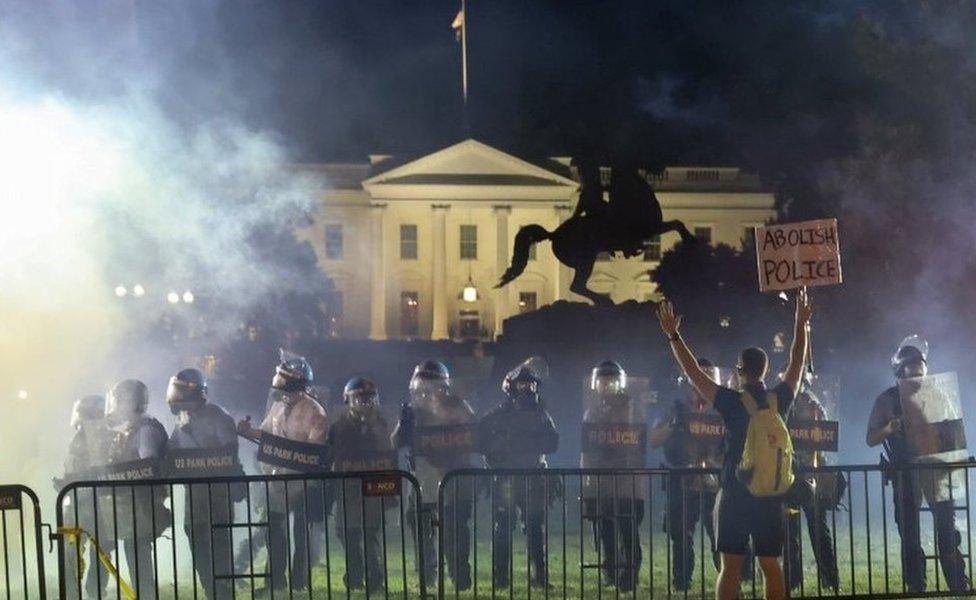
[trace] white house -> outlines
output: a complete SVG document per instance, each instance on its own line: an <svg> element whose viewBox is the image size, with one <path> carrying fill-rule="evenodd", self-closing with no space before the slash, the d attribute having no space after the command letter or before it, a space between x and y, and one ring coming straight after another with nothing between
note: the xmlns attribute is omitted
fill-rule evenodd
<svg viewBox="0 0 976 600"><path fill-rule="evenodd" d="M342 338L402 339L492 338L500 333L504 318L534 309L561 299L584 301L568 290L573 272L557 262L547 241L538 244L523 275L500 291L492 289L511 259L514 237L520 226L536 223L551 231L571 215L578 196L578 182L568 156L534 160L517 157L470 138L428 155L406 159L392 156L371 156L369 164L303 164L295 167L324 181L321 199L310 226L299 232L316 250L321 267L335 283L340 298L334 334ZM668 167L661 176L650 178L666 219L680 219L698 236L711 242L740 246L754 227L775 216L773 195L761 189L758 178L728 167ZM654 298L655 288L648 275L662 253L679 239L674 233L646 245L644 255L628 259L605 257L597 262L589 287L610 295L616 301ZM460 296L469 283L477 289L478 300L468 301Z"/></svg>

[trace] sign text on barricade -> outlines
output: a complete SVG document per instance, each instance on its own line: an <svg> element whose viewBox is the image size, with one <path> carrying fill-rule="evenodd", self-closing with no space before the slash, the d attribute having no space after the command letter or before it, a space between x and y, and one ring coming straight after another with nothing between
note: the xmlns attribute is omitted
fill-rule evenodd
<svg viewBox="0 0 976 600"><path fill-rule="evenodd" d="M328 466L328 448L324 445L300 442L277 436L264 432L261 437L257 459L258 461L266 464L290 469L301 472L312 472L325 470Z"/></svg>
<svg viewBox="0 0 976 600"><path fill-rule="evenodd" d="M618 423L583 423L583 451L592 452L613 449L619 451L626 451L638 453L643 453L646 448L646 426L642 424Z"/></svg>
<svg viewBox="0 0 976 600"><path fill-rule="evenodd" d="M418 427L414 434L412 450L415 456L421 456L461 454L477 453L476 434L476 427L472 424L455 424L449 425Z"/></svg>
<svg viewBox="0 0 976 600"><path fill-rule="evenodd" d="M838 452L838 442L839 422L822 420L795 420L788 426L795 450Z"/></svg>
<svg viewBox="0 0 976 600"><path fill-rule="evenodd" d="M725 428L724 421L720 415L709 413L693 413L688 415L687 420L687 425L688 433L693 439L707 447L717 447L721 445L725 432Z"/></svg>
<svg viewBox="0 0 976 600"><path fill-rule="evenodd" d="M799 288L805 286L837 285L842 282L841 263L837 219L823 219L795 223L757 227L755 234L760 292L775 291Z"/></svg>
<svg viewBox="0 0 976 600"><path fill-rule="evenodd" d="M0 486L0 511L7 510L21 510L22 505L21 500L21 490L14 486Z"/></svg>

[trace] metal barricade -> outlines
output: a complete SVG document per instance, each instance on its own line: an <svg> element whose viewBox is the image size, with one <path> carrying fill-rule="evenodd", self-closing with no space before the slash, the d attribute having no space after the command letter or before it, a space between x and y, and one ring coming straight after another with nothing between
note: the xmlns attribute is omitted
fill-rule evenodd
<svg viewBox="0 0 976 600"><path fill-rule="evenodd" d="M467 470L450 472L441 483L438 500L436 565L440 600L464 598L564 598L714 598L719 565L713 523L718 488L716 470L698 469L583 470L579 469L514 470ZM815 484L796 486L776 514L761 516L778 522L785 543L781 562L791 598L898 598L971 596L973 531L970 498L976 462L934 465L859 465L797 470L797 479ZM763 598L762 570L749 547L741 575L740 598ZM942 485L943 499L931 498L924 485L936 483L947 477L954 485Z"/></svg>
<svg viewBox="0 0 976 600"><path fill-rule="evenodd" d="M127 481L74 482L63 489L58 498L58 532L59 593L61 598L276 598L332 598L334 594L346 597L409 598L426 596L422 556L407 526L407 520L420 518L418 484L411 474L399 471Z"/></svg>
<svg viewBox="0 0 976 600"><path fill-rule="evenodd" d="M46 587L42 538L41 531L41 512L36 494L29 488L22 485L1 485L0 490L0 561L0 597L9 600L13 598L46 598Z"/></svg>

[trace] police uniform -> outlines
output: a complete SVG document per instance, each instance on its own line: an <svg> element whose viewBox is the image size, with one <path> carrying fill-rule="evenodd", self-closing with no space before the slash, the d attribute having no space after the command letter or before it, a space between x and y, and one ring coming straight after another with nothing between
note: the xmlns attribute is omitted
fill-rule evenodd
<svg viewBox="0 0 976 600"><path fill-rule="evenodd" d="M808 534L812 544L821 582L827 588L836 590L838 585L838 573L832 535L828 522L828 511L833 508L826 503L817 501L811 493L803 498L797 509L802 509L807 525ZM801 525L798 511L792 510L788 513L786 575L787 583L792 590L799 587L802 576L801 547ZM795 400L789 422L821 420L825 418L825 411L818 398L808 389L804 389ZM801 467L811 467L815 465L816 452L797 450L794 455L794 464ZM817 482L826 485L826 478Z"/></svg>
<svg viewBox="0 0 976 600"><path fill-rule="evenodd" d="M104 399L100 396L87 396L75 402L72 418L72 427L76 430L69 443L64 465L64 479L54 481L57 492L66 484L76 480L95 479L98 470L108 464L110 449L115 435L107 426L104 416ZM78 538L75 544L65 544L65 590L68 599L81 597L83 588L87 596L98 597L100 588L103 593L110 577L102 564L97 559L97 554L93 544L84 545L83 538ZM89 498L73 493L66 496L62 508L65 524L83 529L93 536L98 532L100 544L109 552L114 551L114 539L109 533L111 529L111 521L103 508L97 527L95 521L95 503ZM78 572L83 560L89 567L86 573Z"/></svg>
<svg viewBox="0 0 976 600"><path fill-rule="evenodd" d="M547 467L545 455L555 452L558 447L559 436L551 417L541 405L537 389L542 380L527 367L522 366L507 375L502 388L508 399L483 417L478 424L478 445L489 469L543 469ZM505 587L509 584L513 518L520 519L526 532L528 551L533 570L530 578L533 585L548 586L548 577L545 558L547 551L543 531L545 508L554 489L554 480L547 484L541 472L539 477L521 477L495 476L492 483L493 537L493 579L496 587Z"/></svg>
<svg viewBox="0 0 976 600"><path fill-rule="evenodd" d="M155 541L172 521L172 515L163 503L169 495L166 486L133 486L133 488L116 487L111 500L115 509L115 518L130 572L129 580L140 599L157 597L154 570L154 557ZM107 406L107 418L114 423L116 433L110 452L109 464L114 465L148 459L158 461L165 456L168 438L165 428L157 419L145 414L149 394L144 384L135 380L125 380L116 385L109 394Z"/></svg>
<svg viewBox="0 0 976 600"><path fill-rule="evenodd" d="M364 378L355 378L346 384L343 395L348 408L329 428L327 439L333 455L333 470L337 472L354 472L395 469L389 424L379 412L377 391L374 383ZM385 498L363 498L361 478L352 477L343 482L343 488L336 503L336 521L341 532L340 541L345 548L346 564L345 584L349 590L367 588L367 593L376 593L384 587L383 548L381 538Z"/></svg>
<svg viewBox="0 0 976 600"><path fill-rule="evenodd" d="M638 469L646 467L646 420L642 410L626 392L626 372L614 361L605 361L592 370L591 377L591 395L594 405L587 408L583 416L584 430L583 450L579 460L582 469ZM630 476L586 476L583 480L582 494L585 513L593 521L595 537L599 545L601 564L605 579L625 592L635 587L641 564L640 527L644 517L644 500L646 496L646 487ZM600 438L595 427L609 427L618 434L612 441L588 438Z"/></svg>
<svg viewBox="0 0 976 600"><path fill-rule="evenodd" d="M418 522L422 531L413 533L421 541L417 546L418 551L424 550L424 575L427 582L431 582L436 574L438 541L432 520L437 514L438 489L445 475L452 470L476 467L475 454L447 448L438 452L418 448L415 435L417 428L441 427L450 432L450 426L473 425L476 420L474 412L466 400L450 392L450 377L446 366L437 361L429 360L417 366L411 379L411 401L402 407L400 418L391 437L394 448L409 448L411 472L416 476L420 486L422 514L417 518L414 502L410 502L408 510L409 523L415 531ZM444 494L443 533L445 560L447 570L459 591L468 590L471 584L469 556L470 548L470 523L473 501L470 486L457 484Z"/></svg>
<svg viewBox="0 0 976 600"><path fill-rule="evenodd" d="M240 486L193 484L188 487L184 516L184 530L190 542L194 558L194 566L204 594L209 598L228 598L232 596L232 580L216 580L215 575L229 575L231 571L231 530L214 526L233 522L233 497ZM214 468L201 475L205 477L243 475L243 470L237 460L238 446L236 427L233 418L221 407L207 401L207 382L203 374L195 369L185 369L171 379L166 399L178 421L169 440L169 450L219 450L232 453L235 459L235 465L227 468Z"/></svg>

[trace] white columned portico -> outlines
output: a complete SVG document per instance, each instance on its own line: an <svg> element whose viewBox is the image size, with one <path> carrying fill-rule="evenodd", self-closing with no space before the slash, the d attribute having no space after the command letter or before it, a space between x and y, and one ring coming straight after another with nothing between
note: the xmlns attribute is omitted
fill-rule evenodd
<svg viewBox="0 0 976 600"><path fill-rule="evenodd" d="M370 235L371 252L370 259L371 266L370 297L370 327L369 338L373 340L383 340L387 339L386 324L386 279L384 253L384 217L386 205L382 203L375 203L370 205L370 220L371 224Z"/></svg>
<svg viewBox="0 0 976 600"><path fill-rule="evenodd" d="M508 267L509 255L509 236L508 223L511 212L511 206L505 205L497 205L492 208L495 214L496 234L496 260L495 271L496 281L501 279L502 275ZM496 338L503 333L503 322L509 315L509 291L506 286L495 290L494 325L494 334Z"/></svg>
<svg viewBox="0 0 976 600"><path fill-rule="evenodd" d="M433 220L432 239L433 258L432 265L433 269L432 278L432 321L431 340L448 339L447 289L446 215L450 205L432 205Z"/></svg>
<svg viewBox="0 0 976 600"><path fill-rule="evenodd" d="M555 261L553 279L554 283L553 290L554 301L566 299L568 295L568 285L570 284L573 274L570 269L561 263L557 258ZM557 227L567 220L571 213L571 206L567 205L556 205L555 208Z"/></svg>

